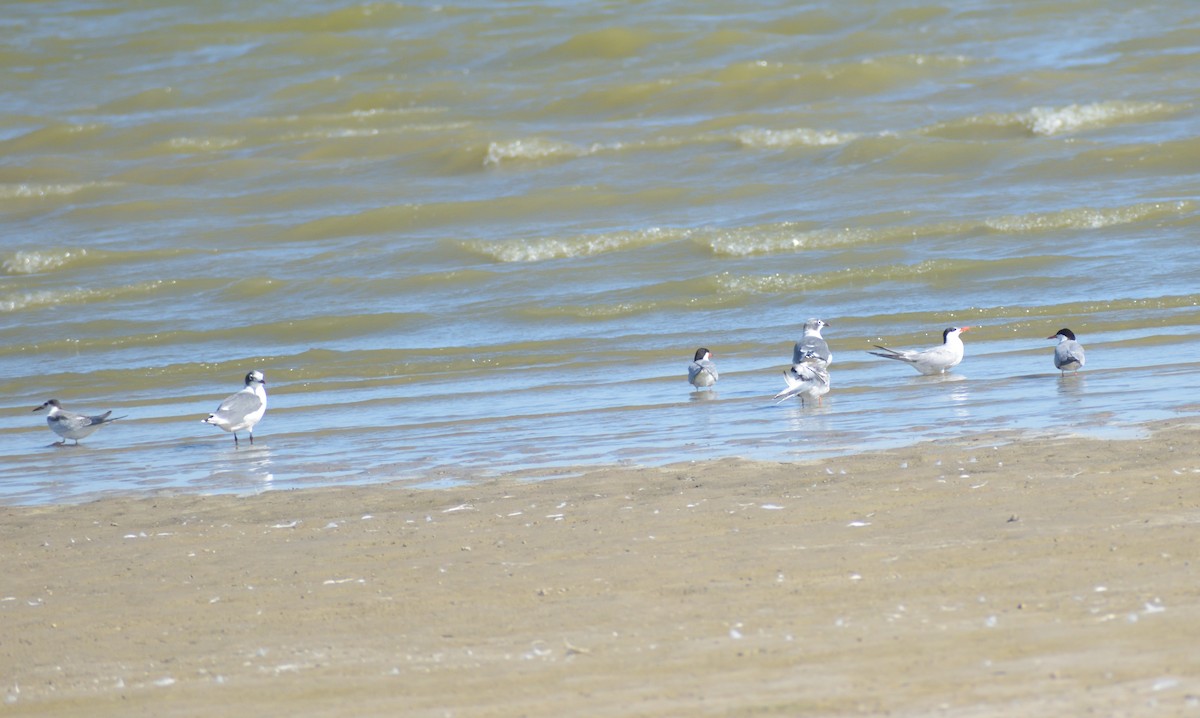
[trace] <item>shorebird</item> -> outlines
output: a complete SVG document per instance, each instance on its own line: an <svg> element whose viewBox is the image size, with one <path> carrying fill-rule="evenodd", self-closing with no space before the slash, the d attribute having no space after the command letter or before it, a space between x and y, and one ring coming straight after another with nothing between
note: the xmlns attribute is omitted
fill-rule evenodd
<svg viewBox="0 0 1200 718"><path fill-rule="evenodd" d="M46 418L49 428L64 440L54 443L65 446L67 438L73 440L77 446L79 440L85 438L103 426L125 417L110 418L111 410L101 415L95 416L81 415L64 410L58 400L50 399L32 410L36 412L48 408L48 413Z"/></svg>
<svg viewBox="0 0 1200 718"><path fill-rule="evenodd" d="M923 350L895 350L875 344L882 352L867 352L873 355L905 362L910 364L921 373L927 375L942 374L961 363L964 355L964 346L959 335L972 327L950 327L943 331L943 344L935 347Z"/></svg>
<svg viewBox="0 0 1200 718"><path fill-rule="evenodd" d="M688 368L688 379L691 384L698 389L712 387L718 379L718 373L715 363L711 361L712 353L706 348L702 347L696 350L693 361Z"/></svg>
<svg viewBox="0 0 1200 718"><path fill-rule="evenodd" d="M236 448L238 444L237 431L246 430L253 445L253 427L263 418L267 405L266 383L264 375L255 369L246 375L244 388L223 400L217 410L201 421L213 425L233 434Z"/></svg>
<svg viewBox="0 0 1200 718"><path fill-rule="evenodd" d="M832 355L828 345L821 335L822 329L831 325L820 319L814 318L808 320L804 325L804 335L794 346L792 362L796 364L802 363L805 352L811 351L824 361L827 366L832 363Z"/></svg>
<svg viewBox="0 0 1200 718"><path fill-rule="evenodd" d="M1054 364L1065 376L1066 371L1071 370L1076 373L1085 365L1085 352L1083 346L1077 341L1074 333L1069 328L1062 328L1054 335L1046 339L1058 339L1054 354Z"/></svg>
<svg viewBox="0 0 1200 718"><path fill-rule="evenodd" d="M803 354L800 362L796 363L789 369L783 372L787 387L772 397L781 403L789 398L798 396L804 404L806 399L815 400L820 405L822 396L830 390L830 379L825 360L814 352L808 351Z"/></svg>

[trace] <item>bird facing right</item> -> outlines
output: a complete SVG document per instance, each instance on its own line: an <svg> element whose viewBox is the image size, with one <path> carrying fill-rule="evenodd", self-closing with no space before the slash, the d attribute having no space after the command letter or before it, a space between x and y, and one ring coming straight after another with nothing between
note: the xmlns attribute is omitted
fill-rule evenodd
<svg viewBox="0 0 1200 718"><path fill-rule="evenodd" d="M942 374L959 364L963 358L965 349L959 335L972 327L963 327L950 327L944 330L942 345L923 350L895 350L879 345L874 345L883 352L867 352L873 355L905 362L911 365L924 375Z"/></svg>
<svg viewBox="0 0 1200 718"><path fill-rule="evenodd" d="M810 351L825 362L826 366L832 363L832 355L828 345L821 335L822 329L831 325L821 319L813 318L806 321L803 328L804 333L801 339L794 344L792 361L794 365L802 363L805 353Z"/></svg>
<svg viewBox="0 0 1200 718"><path fill-rule="evenodd" d="M1069 370L1075 373L1085 365L1085 354L1083 346L1077 341L1074 333L1069 328L1062 328L1055 335L1047 337L1047 339L1058 339L1054 354L1054 366L1064 374Z"/></svg>
<svg viewBox="0 0 1200 718"><path fill-rule="evenodd" d="M253 442L253 427L263 418L267 405L266 382L263 373L254 369L246 375L244 388L223 400L217 410L201 421L213 425L233 434L236 448L238 444L237 432L243 430L249 433L251 445Z"/></svg>
<svg viewBox="0 0 1200 718"><path fill-rule="evenodd" d="M699 389L712 387L718 379L718 373L715 363L711 360L712 354L707 348L701 347L696 350L693 361L688 368L688 380L695 387Z"/></svg>

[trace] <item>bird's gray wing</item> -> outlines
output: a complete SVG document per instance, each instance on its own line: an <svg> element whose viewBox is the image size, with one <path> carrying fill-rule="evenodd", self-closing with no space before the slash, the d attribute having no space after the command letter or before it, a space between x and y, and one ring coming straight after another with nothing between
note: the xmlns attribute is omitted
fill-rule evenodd
<svg viewBox="0 0 1200 718"><path fill-rule="evenodd" d="M718 374L714 363L709 360L700 360L690 363L688 373L689 382L695 384L697 380L702 374L709 374L714 384L718 379Z"/></svg>
<svg viewBox="0 0 1200 718"><path fill-rule="evenodd" d="M81 430L95 423L102 423L96 420L103 417L91 417L64 411L59 413L55 419L62 427L73 432Z"/></svg>
<svg viewBox="0 0 1200 718"><path fill-rule="evenodd" d="M1068 364L1074 362L1078 362L1081 366L1084 362L1084 351L1082 346L1076 342L1066 342L1058 346L1059 364Z"/></svg>
<svg viewBox="0 0 1200 718"><path fill-rule="evenodd" d="M263 403L260 397L250 391L240 391L226 398L215 413L221 415L242 417L253 413L259 409Z"/></svg>

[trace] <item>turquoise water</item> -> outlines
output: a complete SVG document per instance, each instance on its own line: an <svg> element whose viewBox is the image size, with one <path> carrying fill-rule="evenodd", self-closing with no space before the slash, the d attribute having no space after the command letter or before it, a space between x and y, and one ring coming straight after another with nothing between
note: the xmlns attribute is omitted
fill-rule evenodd
<svg viewBox="0 0 1200 718"><path fill-rule="evenodd" d="M393 481L433 487L505 473L628 463L646 465L729 456L788 461L1001 430L1133 437L1144 422L1196 413L1199 381L1196 251L1200 6L1181 0L1134 8L1119 2L863 2L421 3L283 2L246 5L216 0L201 3L55 2L12 4L0 26L0 311L0 502L68 502L110 492L231 491ZM832 390L820 408L771 402L804 320L813 315L830 322ZM271 404L252 449L200 422L251 368L266 372ZM936 344L945 326L969 324L966 361L950 376L932 379L866 353L875 343L908 348ZM35 407L53 396L72 410L129 416L73 447L57 447ZM1089 364L1078 377L1059 377L1047 336L1066 325L1087 345ZM700 345L712 349L722 377L713 393L693 393L684 375Z"/></svg>

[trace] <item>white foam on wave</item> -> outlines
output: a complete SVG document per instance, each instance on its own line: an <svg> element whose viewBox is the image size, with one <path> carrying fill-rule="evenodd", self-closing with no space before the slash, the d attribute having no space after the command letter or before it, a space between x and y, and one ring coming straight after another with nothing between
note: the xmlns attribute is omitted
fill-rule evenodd
<svg viewBox="0 0 1200 718"><path fill-rule="evenodd" d="M720 230L706 238L706 242L713 253L718 255L739 256L835 247L879 241L902 230L889 231L872 228L835 228L801 229L790 223L781 223L776 225L741 227Z"/></svg>
<svg viewBox="0 0 1200 718"><path fill-rule="evenodd" d="M806 128L798 128L782 130L756 128L739 131L734 134L735 139L743 146L756 149L771 148L782 148L802 146L814 147L845 145L860 136L856 133Z"/></svg>
<svg viewBox="0 0 1200 718"><path fill-rule="evenodd" d="M278 141L289 142L298 141L351 139L388 136L396 136L413 133L428 133L461 129L470 126L465 122L453 122L449 123L429 123L400 125L383 128L369 127L335 127L304 130L283 133L278 137Z"/></svg>
<svg viewBox="0 0 1200 718"><path fill-rule="evenodd" d="M526 138L490 143L484 161L484 165L496 165L511 161L548 159L573 159L611 153L644 150L658 150L675 148L693 143L712 143L729 141L729 136L712 133L702 133L695 135L674 136L670 135L624 141L597 142L585 145L559 140L540 138Z"/></svg>
<svg viewBox="0 0 1200 718"><path fill-rule="evenodd" d="M6 258L1 265L6 273L10 275L28 275L56 269L87 255L87 249L77 250L19 251Z"/></svg>
<svg viewBox="0 0 1200 718"><path fill-rule="evenodd" d="M1076 104L1058 108L1035 107L1021 117L1022 122L1035 134L1049 136L1100 127L1137 117L1163 112L1167 107L1164 103L1154 102L1108 101L1080 105Z"/></svg>
<svg viewBox="0 0 1200 718"><path fill-rule="evenodd" d="M101 182L73 183L58 183L36 184L29 183L9 184L0 184L0 200L13 199L30 199L69 196L88 189L117 186L115 182Z"/></svg>
<svg viewBox="0 0 1200 718"><path fill-rule="evenodd" d="M207 151L219 151L233 148L242 145L246 139L238 137L178 137L170 140L167 145L172 149L186 151L202 152Z"/></svg>
<svg viewBox="0 0 1200 718"><path fill-rule="evenodd" d="M0 297L0 312L12 312L44 306L80 304L123 296L144 294L156 291L162 286L174 284L175 280L156 280L148 282L109 289L92 289L78 288L62 290L43 290L13 293Z"/></svg>
<svg viewBox="0 0 1200 718"><path fill-rule="evenodd" d="M587 148L568 142L537 138L529 138L490 143L484 161L484 165L498 165L505 161L518 160L534 160L560 157L569 158L580 157L593 153L597 148Z"/></svg>
<svg viewBox="0 0 1200 718"><path fill-rule="evenodd" d="M687 231L658 228L650 228L644 230L615 232L559 238L555 237L504 242L490 242L474 241L466 243L467 248L506 263L538 262L557 259L590 256L611 252L632 249L681 238L687 235Z"/></svg>
<svg viewBox="0 0 1200 718"><path fill-rule="evenodd" d="M996 217L984 220L984 225L989 229L1001 232L1016 233L1061 229L1098 229L1111 226L1129 224L1156 217L1181 214L1190 211L1194 203L1185 201L1161 203L1142 203L1123 207L1107 208L1075 208L1054 212Z"/></svg>

